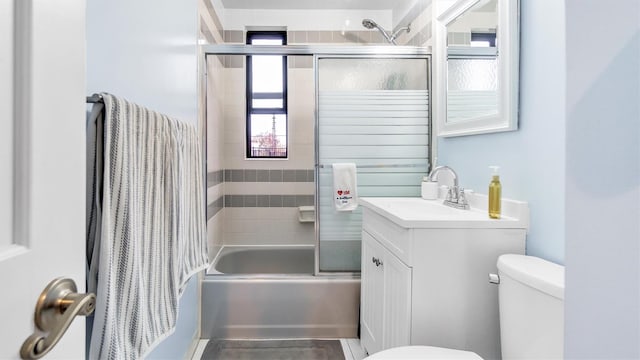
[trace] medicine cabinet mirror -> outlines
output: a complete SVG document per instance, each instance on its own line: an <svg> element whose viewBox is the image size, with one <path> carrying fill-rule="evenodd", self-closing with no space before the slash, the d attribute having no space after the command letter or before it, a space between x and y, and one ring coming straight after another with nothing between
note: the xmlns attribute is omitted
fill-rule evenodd
<svg viewBox="0 0 640 360"><path fill-rule="evenodd" d="M518 125L519 32L519 0L459 0L438 17L435 42L436 80L435 107L438 136L446 137L516 130Z"/></svg>

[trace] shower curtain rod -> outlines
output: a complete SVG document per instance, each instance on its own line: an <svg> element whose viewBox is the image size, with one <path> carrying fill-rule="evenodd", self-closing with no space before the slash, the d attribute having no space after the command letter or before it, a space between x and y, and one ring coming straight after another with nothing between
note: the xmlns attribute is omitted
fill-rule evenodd
<svg viewBox="0 0 640 360"><path fill-rule="evenodd" d="M376 165L356 165L356 168L398 168L407 167L412 168L425 166L427 164L380 164ZM330 168L333 166L329 165L325 165L321 164L317 166L320 168Z"/></svg>
<svg viewBox="0 0 640 360"><path fill-rule="evenodd" d="M232 44L207 44L201 46L202 52L206 55L293 55L356 55L377 56L422 57L431 55L431 47L400 46L376 45L356 45L352 46L346 45L254 45Z"/></svg>

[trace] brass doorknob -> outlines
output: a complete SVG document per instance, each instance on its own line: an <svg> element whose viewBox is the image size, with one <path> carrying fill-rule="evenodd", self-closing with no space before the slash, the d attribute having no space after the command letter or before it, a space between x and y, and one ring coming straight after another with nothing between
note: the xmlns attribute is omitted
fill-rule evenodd
<svg viewBox="0 0 640 360"><path fill-rule="evenodd" d="M95 310L95 294L91 293L85 294L78 294L76 284L72 279L64 278L58 278L49 283L40 296L36 305L34 319L36 326L42 333L38 332L31 335L25 340L20 351L20 355L22 359L39 359L48 353L59 341L77 315L88 316Z"/></svg>

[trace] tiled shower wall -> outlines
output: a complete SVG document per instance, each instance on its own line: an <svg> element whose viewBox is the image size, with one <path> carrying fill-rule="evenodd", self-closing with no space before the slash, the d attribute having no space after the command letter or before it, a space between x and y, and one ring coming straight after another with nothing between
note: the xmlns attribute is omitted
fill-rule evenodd
<svg viewBox="0 0 640 360"><path fill-rule="evenodd" d="M411 31L408 33L404 33L398 37L397 41L399 45L416 46L428 47L432 46L432 1L426 0L417 0L405 15L394 26L394 30L407 25L407 24L411 24Z"/></svg>
<svg viewBox="0 0 640 360"><path fill-rule="evenodd" d="M313 205L315 187L314 182L314 111L315 105L313 71L311 67L295 67L295 63L302 64L301 56L288 56L288 144L289 158L285 160L275 159L245 159L245 60L243 56L225 56L225 108L224 113L225 123L224 142L225 166L224 177L225 185L223 240L225 245L269 245L302 244L312 245L314 241L314 230L313 223L301 223L298 219L298 206ZM225 32L225 36L229 36L229 32Z"/></svg>
<svg viewBox="0 0 640 360"><path fill-rule="evenodd" d="M314 223L299 223L298 218L298 205L313 205L315 186L313 177L314 159L314 119L315 97L312 57L288 56L289 160L245 159L245 58L241 56L211 56L208 65L208 123L207 127L208 215L208 229L210 256L214 257L221 245L314 244ZM294 27L288 34L288 44L304 44L387 45L386 41L378 31L362 29L346 31L338 30L306 30ZM412 31L399 37L398 44L405 45L431 46L431 2L427 0L418 0L394 27L405 26L408 22L412 22ZM222 20L208 1L203 1L201 7L201 26L202 38L212 44L245 42L245 30L224 29ZM287 26L274 17L269 26ZM247 26L253 25L248 21Z"/></svg>
<svg viewBox="0 0 640 360"><path fill-rule="evenodd" d="M224 79L224 67L217 57L208 57L207 62L208 71L207 92L207 203L207 231L209 250L209 258L212 259L217 253L223 242L223 231L224 179L224 141L223 137L224 131L224 97L214 95L224 93L225 86Z"/></svg>
<svg viewBox="0 0 640 360"><path fill-rule="evenodd" d="M223 230L224 180L223 176L224 162L224 96L219 96L225 92L224 73L224 64L216 57L207 57L206 62L207 74L206 85L207 89L206 104L206 155L207 177L207 231L209 258L213 258L223 243ZM210 43L219 43L223 41L223 29L220 21L209 0L203 0L199 2L200 26L200 38Z"/></svg>

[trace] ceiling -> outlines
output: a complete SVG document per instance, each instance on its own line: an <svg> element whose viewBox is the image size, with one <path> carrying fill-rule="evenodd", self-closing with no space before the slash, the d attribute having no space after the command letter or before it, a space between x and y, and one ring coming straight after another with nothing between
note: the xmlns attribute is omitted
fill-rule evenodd
<svg viewBox="0 0 640 360"><path fill-rule="evenodd" d="M302 9L306 10L319 9L350 9L385 10L389 10L407 7L409 3L416 1L414 0L220 0L226 9Z"/></svg>

